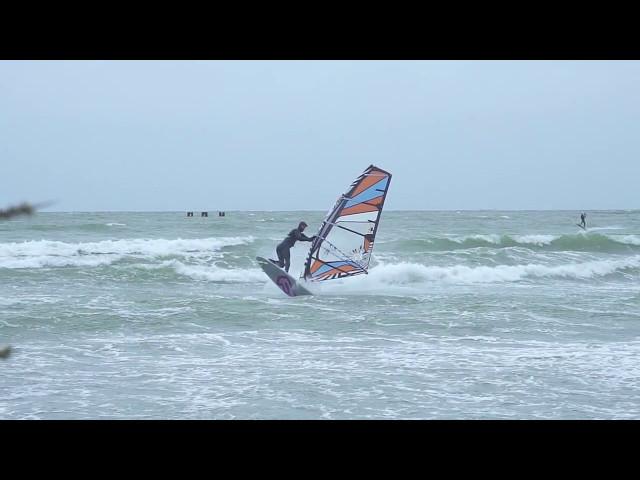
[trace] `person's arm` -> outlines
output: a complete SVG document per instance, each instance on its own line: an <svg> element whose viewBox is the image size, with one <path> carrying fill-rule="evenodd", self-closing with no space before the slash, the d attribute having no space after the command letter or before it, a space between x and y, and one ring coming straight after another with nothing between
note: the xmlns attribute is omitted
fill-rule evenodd
<svg viewBox="0 0 640 480"><path fill-rule="evenodd" d="M297 240L300 241L306 241L311 242L316 237L307 237L304 233L297 230L296 232Z"/></svg>

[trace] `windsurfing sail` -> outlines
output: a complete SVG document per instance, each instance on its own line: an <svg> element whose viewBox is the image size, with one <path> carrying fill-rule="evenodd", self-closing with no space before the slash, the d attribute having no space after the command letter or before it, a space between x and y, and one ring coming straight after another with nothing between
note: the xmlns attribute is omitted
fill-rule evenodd
<svg viewBox="0 0 640 480"><path fill-rule="evenodd" d="M328 213L310 249L303 276L307 281L322 281L367 273L376 234L391 178L391 174L371 164L351 185L346 193L340 196L332 210Z"/></svg>

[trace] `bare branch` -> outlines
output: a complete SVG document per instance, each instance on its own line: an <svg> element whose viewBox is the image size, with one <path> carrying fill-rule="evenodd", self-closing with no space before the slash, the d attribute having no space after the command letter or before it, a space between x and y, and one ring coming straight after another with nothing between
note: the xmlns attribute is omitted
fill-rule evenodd
<svg viewBox="0 0 640 480"><path fill-rule="evenodd" d="M48 202L43 202L33 205L27 202L24 202L19 205L15 206L11 206L6 209L2 210L0 208L0 219L6 219L21 215L31 215L36 212L37 208L42 208L53 204L53 201L46 201Z"/></svg>

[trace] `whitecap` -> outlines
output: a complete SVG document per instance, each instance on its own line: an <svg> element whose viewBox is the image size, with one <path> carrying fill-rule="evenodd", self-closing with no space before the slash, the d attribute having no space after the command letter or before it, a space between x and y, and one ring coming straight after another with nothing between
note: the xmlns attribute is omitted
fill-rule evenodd
<svg viewBox="0 0 640 480"><path fill-rule="evenodd" d="M264 272L260 269L227 269L218 267L214 265L208 266L186 265L177 260L173 260L163 263L172 267L176 273L189 277L193 279L217 282L242 283L248 283L261 282L266 279Z"/></svg>
<svg viewBox="0 0 640 480"><path fill-rule="evenodd" d="M561 237L553 235L534 234L530 235L517 235L513 236L513 240L518 243L525 244L531 244L539 246L548 245L552 242Z"/></svg>
<svg viewBox="0 0 640 480"><path fill-rule="evenodd" d="M77 266L98 266L110 264L125 257L146 258L154 258L170 256L183 256L198 257L209 256L225 247L241 245L250 243L254 240L252 236L245 237L228 237L193 239L130 239L108 240L93 242L71 243L46 240L4 243L0 243L0 268L31 268Z"/></svg>
<svg viewBox="0 0 640 480"><path fill-rule="evenodd" d="M460 237L454 237L449 239L457 243L463 243L469 240L478 240L483 241L494 244L501 244L502 236L498 234L477 234L473 235L469 235Z"/></svg>
<svg viewBox="0 0 640 480"><path fill-rule="evenodd" d="M359 290L365 287L374 288L384 288L390 285L404 285L408 286L422 283L439 282L461 284L515 282L530 278L542 278L549 277L579 279L588 279L596 277L601 277L627 269L640 267L640 255L618 260L600 260L551 266L538 264L504 265L471 267L463 265L443 266L427 266L420 264L404 262L393 264L382 264L370 270L366 277L354 277L349 284L342 285L346 289L350 285Z"/></svg>
<svg viewBox="0 0 640 480"><path fill-rule="evenodd" d="M631 245L635 245L640 246L640 237L639 237L635 235L626 235L619 238L608 236L608 238L610 238L615 241L626 244Z"/></svg>

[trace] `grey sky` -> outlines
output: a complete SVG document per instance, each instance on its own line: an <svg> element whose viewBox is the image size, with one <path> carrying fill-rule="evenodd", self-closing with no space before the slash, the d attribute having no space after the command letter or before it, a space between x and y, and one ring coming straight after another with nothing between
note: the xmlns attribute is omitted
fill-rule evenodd
<svg viewBox="0 0 640 480"><path fill-rule="evenodd" d="M640 62L634 61L187 61L0 61L0 208L19 201L58 200L49 210L327 210L353 179L371 162L394 174L387 205L391 209L573 209L640 208Z"/></svg>

